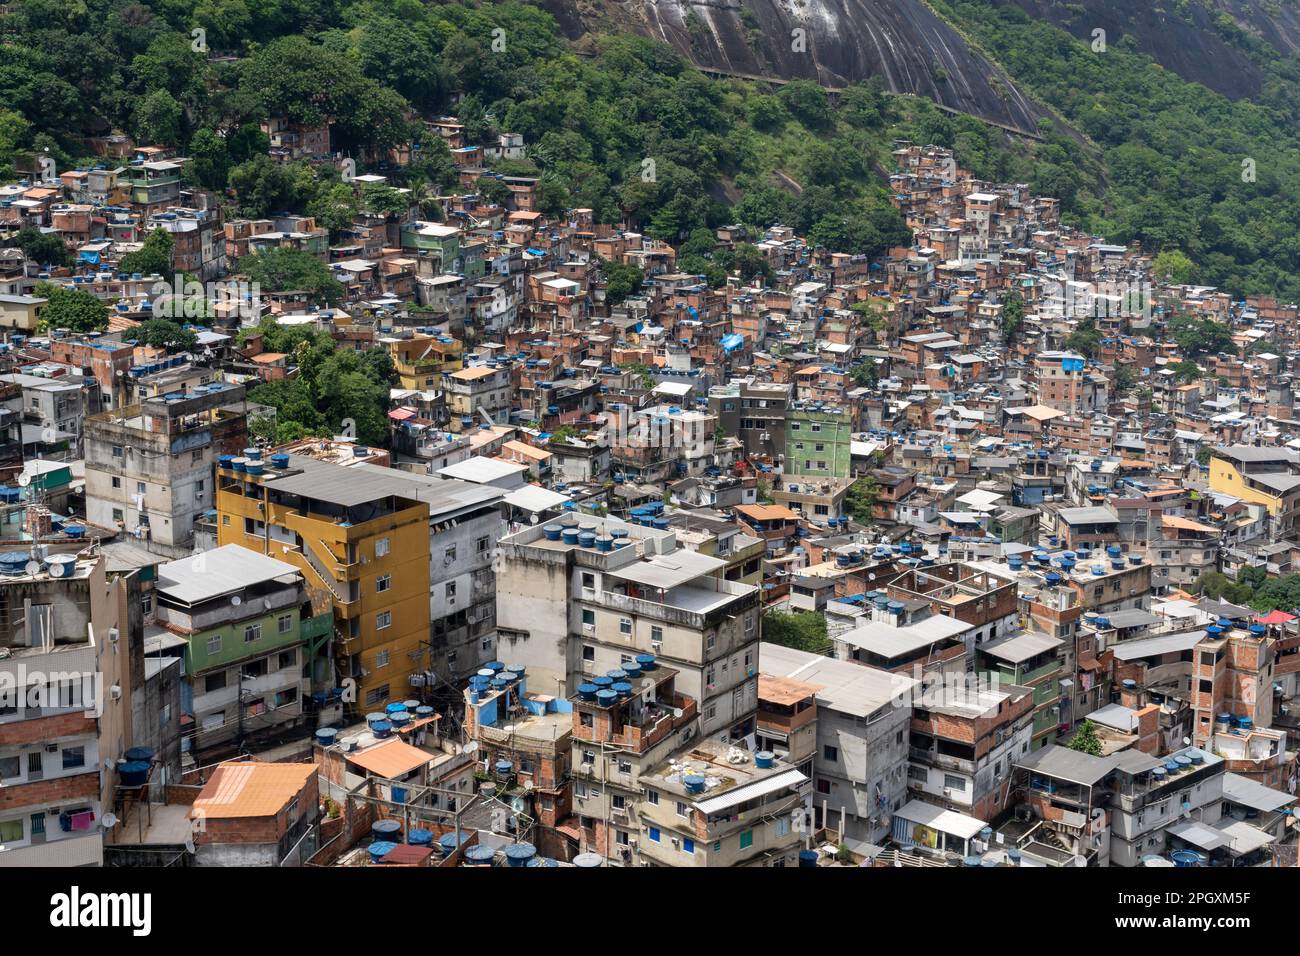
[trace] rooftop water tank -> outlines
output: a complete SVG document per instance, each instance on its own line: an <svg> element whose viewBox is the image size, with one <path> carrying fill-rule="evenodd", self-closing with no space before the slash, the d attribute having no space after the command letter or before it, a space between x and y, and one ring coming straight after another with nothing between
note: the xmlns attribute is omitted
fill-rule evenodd
<svg viewBox="0 0 1300 956"><path fill-rule="evenodd" d="M368 849L368 853L372 864L379 864L385 856L386 856L396 848L397 844L389 841L376 841L371 844Z"/></svg>
<svg viewBox="0 0 1300 956"><path fill-rule="evenodd" d="M144 761L129 761L121 763L117 766L122 786L127 787L142 786L147 783L151 764Z"/></svg>
<svg viewBox="0 0 1300 956"><path fill-rule="evenodd" d="M480 844L468 848L464 855L465 865L470 866L491 866L496 852L490 847Z"/></svg>
<svg viewBox="0 0 1300 956"><path fill-rule="evenodd" d="M514 867L525 867L536 855L536 848L531 843L518 843L505 847L505 854L508 865Z"/></svg>
<svg viewBox="0 0 1300 956"><path fill-rule="evenodd" d="M755 760L755 767L762 769L772 768L775 757L774 752L764 750L762 751L757 751L754 756Z"/></svg>
<svg viewBox="0 0 1300 956"><path fill-rule="evenodd" d="M387 841L395 843L399 841L402 828L401 821L389 819L381 819L373 823L371 829L371 835L374 840L381 841Z"/></svg>

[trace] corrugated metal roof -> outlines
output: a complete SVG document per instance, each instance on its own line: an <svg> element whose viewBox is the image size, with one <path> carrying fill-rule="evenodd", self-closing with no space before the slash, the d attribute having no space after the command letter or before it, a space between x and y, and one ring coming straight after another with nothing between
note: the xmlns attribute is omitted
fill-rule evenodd
<svg viewBox="0 0 1300 956"><path fill-rule="evenodd" d="M711 814L764 795L778 792L783 789L796 787L807 779L799 770L789 769L727 790L714 797L695 802L693 806L703 814Z"/></svg>

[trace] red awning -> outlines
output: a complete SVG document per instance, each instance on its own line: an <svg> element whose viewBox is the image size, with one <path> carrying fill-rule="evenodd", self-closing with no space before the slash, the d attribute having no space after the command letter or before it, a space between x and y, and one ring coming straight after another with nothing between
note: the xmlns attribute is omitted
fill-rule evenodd
<svg viewBox="0 0 1300 956"><path fill-rule="evenodd" d="M1294 615L1289 614L1280 610L1275 610L1266 615L1260 616L1256 616L1253 620L1257 623L1268 625L1283 625L1297 619Z"/></svg>

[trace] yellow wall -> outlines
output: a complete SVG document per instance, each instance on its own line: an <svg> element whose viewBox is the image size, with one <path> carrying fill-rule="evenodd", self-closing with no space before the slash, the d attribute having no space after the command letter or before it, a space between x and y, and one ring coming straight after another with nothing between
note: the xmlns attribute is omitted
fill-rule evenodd
<svg viewBox="0 0 1300 956"><path fill-rule="evenodd" d="M1210 460L1210 469L1209 484L1213 491L1233 496L1247 502L1254 503L1266 506L1270 515L1277 515L1280 511L1283 503L1281 498L1268 495L1257 489L1249 486L1235 465L1227 460L1212 456Z"/></svg>
<svg viewBox="0 0 1300 956"><path fill-rule="evenodd" d="M284 560L302 569L306 582L333 606L337 631L333 649L337 660L359 654L362 668L368 673L358 679L356 706L361 711L412 696L409 675L424 670L428 650L419 644L429 639L429 538L427 505L418 502L389 515L346 528L325 517L305 515L281 506L270 505L270 524L298 534L313 546L317 555L333 554L337 593L350 597L352 581L359 584L356 600L342 601L324 591L317 571L295 545L244 531L244 517L262 520L259 500L217 488L218 546L233 543ZM367 701L367 693L387 683L390 691L384 701ZM379 630L376 625L378 613L391 611L391 626ZM388 591L376 592L376 579L387 574L392 579ZM377 541L388 539L388 553L381 557L375 555ZM354 564L347 564L348 545L355 546ZM388 664L378 667L377 656L387 650ZM358 637L348 639L354 618L357 622Z"/></svg>

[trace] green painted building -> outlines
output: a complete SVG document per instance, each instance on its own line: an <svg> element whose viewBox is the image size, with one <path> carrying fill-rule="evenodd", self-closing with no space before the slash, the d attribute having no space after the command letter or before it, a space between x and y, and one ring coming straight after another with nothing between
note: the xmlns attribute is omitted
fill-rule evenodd
<svg viewBox="0 0 1300 956"><path fill-rule="evenodd" d="M312 664L318 650L328 642L333 630L333 613L313 614L301 572L297 567L236 545L229 545L159 566L155 591L155 612L158 626L186 640L183 650L187 688L183 691L182 708L188 718L184 749L202 763L198 755L257 737L273 735L304 720L304 700L311 691Z"/></svg>
<svg viewBox="0 0 1300 956"><path fill-rule="evenodd" d="M787 409L785 419L786 428L784 477L844 478L850 477L853 416L849 408L817 402L795 402Z"/></svg>

